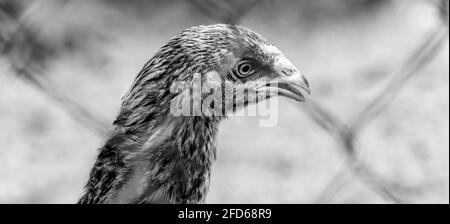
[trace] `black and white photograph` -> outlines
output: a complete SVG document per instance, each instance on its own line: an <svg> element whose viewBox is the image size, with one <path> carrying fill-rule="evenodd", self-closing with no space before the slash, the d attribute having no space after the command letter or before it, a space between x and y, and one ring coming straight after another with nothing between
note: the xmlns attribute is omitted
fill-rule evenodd
<svg viewBox="0 0 450 224"><path fill-rule="evenodd" d="M213 221L221 218L241 218L241 224L250 219L270 219L277 211L259 205L282 204L449 204L449 0L111 0L0 0L0 204L155 204L254 205L244 209L223 209L222 213L189 210L197 207L178 207L175 218Z"/></svg>

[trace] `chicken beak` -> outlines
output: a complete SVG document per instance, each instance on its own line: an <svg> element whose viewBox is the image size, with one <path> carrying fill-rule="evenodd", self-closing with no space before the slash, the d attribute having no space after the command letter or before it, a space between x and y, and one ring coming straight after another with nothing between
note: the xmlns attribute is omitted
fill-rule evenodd
<svg viewBox="0 0 450 224"><path fill-rule="evenodd" d="M276 85L278 91L278 95L287 97L298 101L303 102L305 101L305 94L310 95L311 93L311 89L309 85L309 83L305 77L297 73L287 77L278 80L274 83L272 84Z"/></svg>
<svg viewBox="0 0 450 224"><path fill-rule="evenodd" d="M294 100L304 102L305 100L305 95L311 95L311 89L308 81L292 64L288 59L283 56L278 57L274 66L275 75L276 77L264 86L270 89L276 91L277 95L284 96Z"/></svg>

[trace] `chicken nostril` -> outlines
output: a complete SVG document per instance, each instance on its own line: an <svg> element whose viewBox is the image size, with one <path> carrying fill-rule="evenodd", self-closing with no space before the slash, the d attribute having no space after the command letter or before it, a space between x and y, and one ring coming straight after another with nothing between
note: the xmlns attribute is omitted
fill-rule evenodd
<svg viewBox="0 0 450 224"><path fill-rule="evenodd" d="M291 69L285 69L287 70L282 70L282 73L287 76L292 76L294 73L295 72Z"/></svg>

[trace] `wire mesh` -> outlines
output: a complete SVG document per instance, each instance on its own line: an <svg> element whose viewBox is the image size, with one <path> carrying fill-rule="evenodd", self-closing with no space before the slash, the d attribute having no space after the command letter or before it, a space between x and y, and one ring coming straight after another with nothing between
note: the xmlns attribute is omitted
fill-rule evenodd
<svg viewBox="0 0 450 224"><path fill-rule="evenodd" d="M396 97L403 89L407 85L416 77L420 75L420 71L430 63L443 48L448 39L448 0L441 0L439 5L443 22L430 31L427 35L410 54L409 59L392 75L388 75L391 79L383 89L370 100L366 104L361 111L356 111L350 121L344 121L311 98L306 105L300 107L313 121L335 139L340 145L338 151L343 155L342 159L346 161L346 166L324 186L323 192L317 196L316 203L326 203L342 188L346 187L345 180L349 173L363 182L370 190L379 195L386 201L394 203L406 203L411 202L409 195L410 190L408 186L403 186L377 173L358 155L361 150L356 144L360 139L362 131L366 128L390 106L391 99ZM103 136L109 129L108 123L97 117L78 101L69 93L60 89L44 75L46 61L51 59L54 50L34 37L33 29L22 23L20 15L11 9L16 7L12 1L6 1L0 8L0 52L7 61L10 67L17 76L49 97L71 117L78 123L99 136ZM266 0L236 1L193 0L188 1L213 20L221 23L238 24L256 6Z"/></svg>

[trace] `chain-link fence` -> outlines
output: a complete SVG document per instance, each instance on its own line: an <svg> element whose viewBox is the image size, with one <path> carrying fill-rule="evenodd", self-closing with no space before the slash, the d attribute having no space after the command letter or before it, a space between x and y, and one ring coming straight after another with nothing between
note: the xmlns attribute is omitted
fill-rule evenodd
<svg viewBox="0 0 450 224"><path fill-rule="evenodd" d="M412 190L407 186L394 182L375 171L359 157L361 149L356 144L360 139L362 132L366 128L389 107L393 99L416 77L421 75L421 70L429 64L444 47L448 40L448 0L441 1L429 1L438 7L443 22L436 25L416 47L412 52L404 64L400 66L396 73L388 76L392 79L359 111L354 111L349 121L345 121L335 115L312 98L305 105L301 105L301 109L319 126L335 139L341 147L337 149L341 154L347 165L344 169L331 179L325 189L317 198L316 202L325 203L345 185L339 184L344 176L349 171L372 191L388 202L395 203L404 203L413 202L408 195ZM71 93L59 88L45 74L46 64L62 51L73 48L74 44L69 38L55 47L54 43L50 43L38 38L40 31L22 22L24 15L20 13L23 6L21 1L0 1L0 51L3 59L16 76L49 97L70 116L76 121L100 137L104 137L110 127L109 122L97 116L77 101ZM267 0L236 1L192 0L188 1L214 21L223 23L238 24L256 6Z"/></svg>

